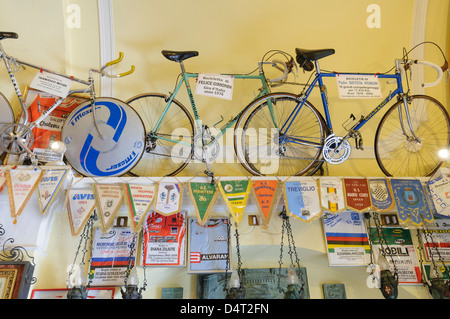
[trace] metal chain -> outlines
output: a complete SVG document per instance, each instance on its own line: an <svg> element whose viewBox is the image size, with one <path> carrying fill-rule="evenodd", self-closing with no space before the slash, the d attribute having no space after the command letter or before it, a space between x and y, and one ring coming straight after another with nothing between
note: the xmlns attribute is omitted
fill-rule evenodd
<svg viewBox="0 0 450 319"><path fill-rule="evenodd" d="M383 232L380 220L379 219L379 214L376 212L374 212L374 219L376 227L377 232L379 237L379 240L382 251L383 256L386 257L386 249L389 248L387 243L386 234ZM393 257L391 253L390 255L391 259L393 267L394 267L394 275L396 279L398 276L398 271Z"/></svg>
<svg viewBox="0 0 450 319"><path fill-rule="evenodd" d="M132 241L129 246L130 250L130 255L129 253L127 269L125 274L125 278L124 281L126 287L127 285L128 277L129 277L131 269L132 259L133 253L134 255L136 241L137 233L134 233L132 240ZM135 264L134 266L136 266Z"/></svg>
<svg viewBox="0 0 450 319"><path fill-rule="evenodd" d="M141 290L145 291L147 286L146 270L146 266L145 262L143 262L143 268L144 276L143 287L142 285ZM142 236L142 243L141 247L142 255L142 260L144 261L145 259L144 247L145 243L145 239L143 235Z"/></svg>
<svg viewBox="0 0 450 319"><path fill-rule="evenodd" d="M428 286L425 281L424 279L425 269L424 271L423 261L424 251L422 246L423 244L420 234L421 231L424 231L420 229L417 229L416 233L418 244L418 251L419 261L421 273L421 282L424 286Z"/></svg>
<svg viewBox="0 0 450 319"><path fill-rule="evenodd" d="M231 230L230 219L228 219L227 222L227 239L228 255L226 260L225 275L223 291L228 291L228 271L230 267L230 258L231 254L230 247L230 236Z"/></svg>
<svg viewBox="0 0 450 319"><path fill-rule="evenodd" d="M431 241L431 245L429 245L428 246L429 253L432 263L434 270L436 275L439 276L439 274L437 266L435 261L434 256L431 250L431 247L434 247L439 260L442 264L446 272L446 266L438 248L437 244L435 243L431 232L426 229L422 229L425 236L425 241L426 239L428 245ZM430 241L430 242L428 241L427 237L429 237Z"/></svg>
<svg viewBox="0 0 450 319"><path fill-rule="evenodd" d="M235 231L236 245L237 263L237 271L239 278L240 285L242 288L242 274L243 270L241 268L242 264L241 259L240 249L239 236L237 223L235 223Z"/></svg>
<svg viewBox="0 0 450 319"><path fill-rule="evenodd" d="M280 292L284 292L283 291L281 287L281 274L283 254L284 237L285 229L285 215L281 215L282 219L281 241L280 246L280 256L279 260L278 279L278 288ZM281 214L285 214L285 207L283 207L283 210Z"/></svg>

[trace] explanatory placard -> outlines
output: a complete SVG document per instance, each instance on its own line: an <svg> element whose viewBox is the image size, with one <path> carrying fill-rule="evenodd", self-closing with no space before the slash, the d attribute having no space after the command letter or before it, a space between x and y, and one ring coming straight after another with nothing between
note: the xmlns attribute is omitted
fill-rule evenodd
<svg viewBox="0 0 450 319"><path fill-rule="evenodd" d="M199 74L198 77L196 89L196 94L219 98L228 100L232 100L234 79L231 75L213 74Z"/></svg>
<svg viewBox="0 0 450 319"><path fill-rule="evenodd" d="M344 74L338 74L336 78L340 99L350 99L373 98L378 98L382 97L379 83L378 78L374 75L366 75Z"/></svg>

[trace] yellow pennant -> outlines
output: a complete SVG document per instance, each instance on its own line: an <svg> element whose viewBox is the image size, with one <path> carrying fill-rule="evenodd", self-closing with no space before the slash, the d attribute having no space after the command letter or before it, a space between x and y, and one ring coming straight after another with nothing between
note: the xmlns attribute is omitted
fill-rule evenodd
<svg viewBox="0 0 450 319"><path fill-rule="evenodd" d="M232 216L236 223L240 223L242 219L245 207L247 202L251 187L251 180L225 180L223 181L219 181L219 188L230 212Z"/></svg>

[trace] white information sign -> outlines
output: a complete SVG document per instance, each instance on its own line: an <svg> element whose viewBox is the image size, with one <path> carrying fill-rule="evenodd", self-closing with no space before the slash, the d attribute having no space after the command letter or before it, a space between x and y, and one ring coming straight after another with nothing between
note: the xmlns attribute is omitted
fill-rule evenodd
<svg viewBox="0 0 450 319"><path fill-rule="evenodd" d="M338 74L336 78L340 99L350 99L373 98L380 98L382 97L378 79L375 75L366 75L344 74Z"/></svg>
<svg viewBox="0 0 450 319"><path fill-rule="evenodd" d="M196 90L196 94L201 95L219 98L228 100L232 100L234 80L232 76L228 75L214 74L199 74L197 82Z"/></svg>
<svg viewBox="0 0 450 319"><path fill-rule="evenodd" d="M54 74L43 71L37 73L30 85L30 87L47 93L61 97L65 97L68 95L72 82L70 79Z"/></svg>

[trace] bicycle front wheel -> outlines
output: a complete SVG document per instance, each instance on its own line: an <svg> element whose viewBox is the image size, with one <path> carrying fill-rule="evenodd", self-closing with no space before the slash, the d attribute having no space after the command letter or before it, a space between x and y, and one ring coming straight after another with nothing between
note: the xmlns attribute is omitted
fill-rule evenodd
<svg viewBox="0 0 450 319"><path fill-rule="evenodd" d="M324 124L321 116L314 106L307 101L302 102L298 96L288 93L273 93L262 97L251 103L242 113L236 124L234 141L236 154L240 162L252 175L298 176L315 171L320 165L320 157L324 139Z"/></svg>
<svg viewBox="0 0 450 319"><path fill-rule="evenodd" d="M383 117L379 124L375 138L375 155L379 166L386 176L401 177L417 177L430 176L441 166L442 162L438 155L439 150L448 149L450 141L450 126L449 115L441 103L432 97L421 95L417 95L408 99L407 105L414 134L419 140L414 139L413 135L409 127L403 101L399 101L390 108Z"/></svg>
<svg viewBox="0 0 450 319"><path fill-rule="evenodd" d="M189 162L192 156L193 152L194 123L192 117L183 105L176 100L172 101L171 105L167 107L167 95L155 93L149 93L136 96L126 101L140 116L144 124L146 135L146 146L143 155L138 163L129 173L138 176L172 176L178 174ZM157 129L154 128L158 125Z"/></svg>

